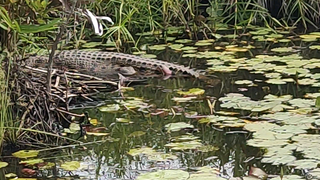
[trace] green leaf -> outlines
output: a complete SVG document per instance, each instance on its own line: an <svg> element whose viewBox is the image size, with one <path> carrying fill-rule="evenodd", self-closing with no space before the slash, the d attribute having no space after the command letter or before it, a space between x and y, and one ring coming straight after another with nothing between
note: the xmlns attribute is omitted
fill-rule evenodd
<svg viewBox="0 0 320 180"><path fill-rule="evenodd" d="M39 151L35 150L21 150L19 151L12 154L12 155L19 158L25 158L36 157L38 155Z"/></svg>
<svg viewBox="0 0 320 180"><path fill-rule="evenodd" d="M22 33L35 33L47 31L52 30L57 28L60 21L60 19L56 19L52 21L47 24L43 25L20 25L20 29L21 28L19 32Z"/></svg>
<svg viewBox="0 0 320 180"><path fill-rule="evenodd" d="M63 164L61 164L61 168L67 171L73 171L78 169L79 167L80 169L80 162L76 161L69 161L71 162L66 162Z"/></svg>
<svg viewBox="0 0 320 180"><path fill-rule="evenodd" d="M318 108L320 108L320 97L319 95L316 99L315 106Z"/></svg>
<svg viewBox="0 0 320 180"><path fill-rule="evenodd" d="M8 164L7 162L1 162L0 160L0 168L6 167Z"/></svg>

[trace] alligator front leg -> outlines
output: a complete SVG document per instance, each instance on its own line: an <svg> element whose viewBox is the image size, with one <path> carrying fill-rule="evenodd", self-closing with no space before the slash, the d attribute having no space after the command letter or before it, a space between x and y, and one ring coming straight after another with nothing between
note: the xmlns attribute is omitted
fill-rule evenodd
<svg viewBox="0 0 320 180"><path fill-rule="evenodd" d="M159 66L159 70L163 73L163 75L169 76L167 75L172 75L172 71L166 66L163 65Z"/></svg>

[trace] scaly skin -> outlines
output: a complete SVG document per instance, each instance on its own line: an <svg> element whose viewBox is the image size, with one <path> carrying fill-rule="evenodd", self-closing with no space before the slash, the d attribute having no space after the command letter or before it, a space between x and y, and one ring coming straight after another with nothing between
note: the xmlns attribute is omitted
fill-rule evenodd
<svg viewBox="0 0 320 180"><path fill-rule="evenodd" d="M159 60L140 57L138 56L121 53L114 52L100 51L76 50L64 50L54 56L58 62L77 68L82 68L93 71L103 71L106 65L115 64L128 65L133 66L139 68L144 68L154 70L164 70L167 74L171 72L170 70L177 72L184 72L195 77L199 77L199 73L187 67Z"/></svg>

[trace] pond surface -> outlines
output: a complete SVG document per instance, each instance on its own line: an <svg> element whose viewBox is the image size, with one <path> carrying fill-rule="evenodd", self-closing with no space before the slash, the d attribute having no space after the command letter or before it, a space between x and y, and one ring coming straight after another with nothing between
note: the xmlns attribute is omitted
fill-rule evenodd
<svg viewBox="0 0 320 180"><path fill-rule="evenodd" d="M157 55L157 58L179 63L205 70L209 79L198 79L190 77L152 78L130 86L134 89L123 89L121 95L117 92L97 95L95 102L81 104L87 107L81 109L79 104L73 107L75 112L87 112L90 118L83 127L87 134L83 136L70 127L67 135L87 144L81 145L69 146L58 151L41 151L38 157L47 162L54 162L53 166L44 168L37 165L28 167L35 170L36 177L70 176L74 179L213 179L229 179L237 177L256 179L260 176L267 176L263 173L254 171L257 167L269 174L269 179L281 179L279 175L285 175L283 179L320 179L318 166L320 158L320 136L317 128L320 123L316 99L319 95L320 64L319 43L320 34L316 33L300 36L284 31L273 32L262 28L257 28L233 40L229 34L214 40L189 41L181 38L157 45L149 45L148 53ZM24 166L18 165L19 159L13 159L3 172L18 172L18 177L27 177L32 175L22 174Z"/></svg>

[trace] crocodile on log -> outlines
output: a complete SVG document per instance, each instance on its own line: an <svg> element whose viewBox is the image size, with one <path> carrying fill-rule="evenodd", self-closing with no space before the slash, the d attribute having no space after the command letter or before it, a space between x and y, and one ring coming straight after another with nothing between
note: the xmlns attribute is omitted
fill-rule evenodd
<svg viewBox="0 0 320 180"><path fill-rule="evenodd" d="M132 66L138 68L143 68L151 70L159 71L160 70L167 74L171 74L172 72L177 73L179 72L186 73L197 78L200 76L198 72L182 65L175 64L164 61L136 56L122 53L102 51L76 50L64 50L55 54L54 59L54 63L69 67L75 68L81 71L82 70L90 72L101 72L108 71L107 66L114 65L127 65ZM127 67L127 68L122 69L122 72L125 71L124 75L133 74L131 69ZM30 66L38 60L27 60L26 64ZM46 61L49 59L46 57L35 57L42 61ZM107 74L109 72L104 72Z"/></svg>

